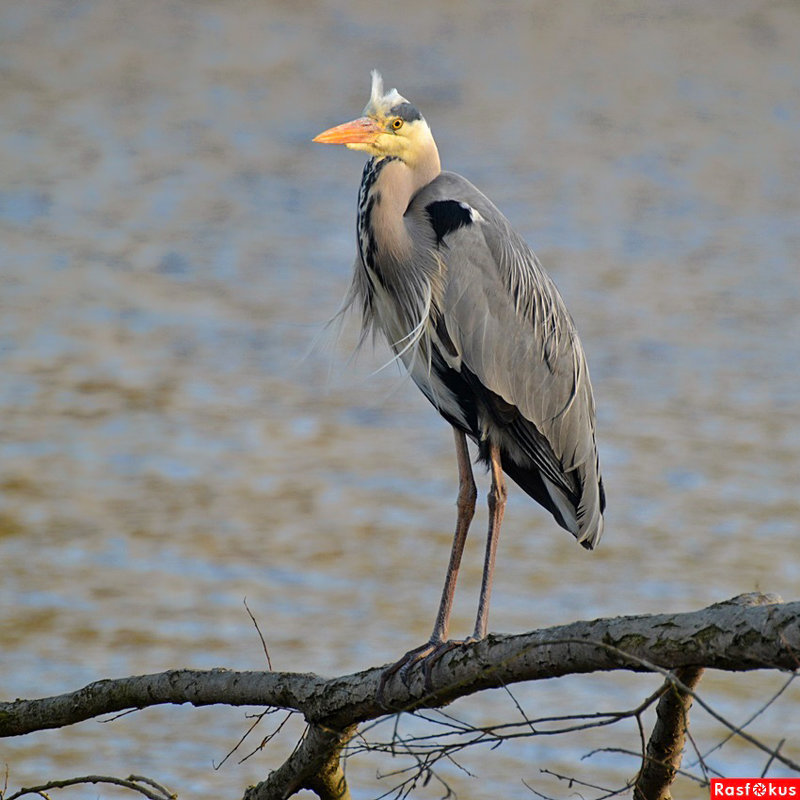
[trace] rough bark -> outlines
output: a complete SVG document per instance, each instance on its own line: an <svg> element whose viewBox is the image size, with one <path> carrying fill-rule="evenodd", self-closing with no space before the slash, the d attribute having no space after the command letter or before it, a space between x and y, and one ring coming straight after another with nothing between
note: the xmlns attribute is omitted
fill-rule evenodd
<svg viewBox="0 0 800 800"><path fill-rule="evenodd" d="M566 675L613 670L650 671L650 664L669 670L696 665L731 671L759 669L796 670L800 651L800 602L782 603L763 595L752 596L772 601L765 605L744 605L730 600L695 612L609 618L568 624L517 635L490 634L485 640L455 649L440 659L432 673L432 692L424 691L421 667L413 670L407 687L397 676L384 688L384 708L376 702L376 691L384 666L330 679L307 673L180 670L96 682L74 692L53 697L0 703L0 738L72 724L104 714L164 704L267 706L298 710L311 722L324 721L334 730L397 710L437 706L483 689Z"/></svg>
<svg viewBox="0 0 800 800"><path fill-rule="evenodd" d="M340 731L318 725L310 725L301 742L284 764L270 774L266 780L246 790L243 800L282 800L302 789L308 789L316 793L321 800L350 800L351 796L340 761L340 753L355 731L356 725Z"/></svg>
<svg viewBox="0 0 800 800"><path fill-rule="evenodd" d="M0 738L73 724L99 715L167 703L218 704L285 708L301 712L309 724L308 732L289 760L259 785L248 790L247 800L264 800L289 797L300 788L309 788L325 799L345 800L349 795L339 765L339 753L359 723L396 711L436 707L483 689L566 675L612 670L657 671L704 667L733 671L760 669L797 670L800 650L800 602L782 603L778 597L758 594L742 596L695 612L621 617L574 623L514 636L491 634L482 641L458 648L443 656L432 671L430 691L425 689L421 667L412 669L407 686L396 676L384 686L382 706L375 700L383 666L332 679L298 673L176 670L157 674L99 681L74 692L54 697L0 703Z"/></svg>
<svg viewBox="0 0 800 800"><path fill-rule="evenodd" d="M704 672L703 667L681 667L675 670L674 676L665 681L664 692L656 708L657 719L647 746L645 758L635 784L633 796L634 800L671 800L670 787L681 764L686 735L689 724L689 711L692 705L693 695L678 686L685 687L693 692Z"/></svg>

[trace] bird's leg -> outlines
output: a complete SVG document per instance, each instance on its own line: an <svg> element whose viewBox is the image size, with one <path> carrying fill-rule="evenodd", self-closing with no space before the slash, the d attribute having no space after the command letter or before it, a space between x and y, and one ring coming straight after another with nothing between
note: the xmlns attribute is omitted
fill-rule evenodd
<svg viewBox="0 0 800 800"><path fill-rule="evenodd" d="M489 521L484 567L477 617L473 635L464 640L446 641L446 626L442 641L429 653L425 655L425 687L431 688L431 675L433 667L443 655L460 645L477 641L485 638L488 628L488 614L499 534L506 504L507 492L498 445L490 444L489 451L492 479L490 491L488 495Z"/></svg>
<svg viewBox="0 0 800 800"><path fill-rule="evenodd" d="M386 682L400 670L402 678L415 663L443 653L450 649L447 640L447 636L455 589L462 556L470 524L474 516L477 492L469 457L468 447L464 433L454 428L455 443L459 477L459 489L457 501L457 522L444 586L432 634L428 642L408 652L396 663L385 670L381 677L378 690L378 698L380 702ZM426 669L426 682L429 681L430 670Z"/></svg>
<svg viewBox="0 0 800 800"><path fill-rule="evenodd" d="M484 566L478 610L473 637L476 641L486 637L488 626L488 615L495 561L500 529L506 504L507 491L501 463L499 447L495 444L490 444L489 450L492 481L488 497L489 517L489 523Z"/></svg>
<svg viewBox="0 0 800 800"><path fill-rule="evenodd" d="M433 631L430 640L431 644L438 645L446 641L449 627L449 619L452 608L457 578L470 524L474 516L477 493L471 466L465 434L454 428L457 461L459 474L459 489L457 501L457 522L445 581Z"/></svg>

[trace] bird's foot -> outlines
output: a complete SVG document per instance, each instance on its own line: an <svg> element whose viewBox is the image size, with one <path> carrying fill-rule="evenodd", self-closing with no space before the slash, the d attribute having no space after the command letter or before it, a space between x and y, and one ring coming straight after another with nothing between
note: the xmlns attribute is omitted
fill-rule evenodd
<svg viewBox="0 0 800 800"><path fill-rule="evenodd" d="M377 701L383 706L383 693L386 685L395 674L399 674L402 681L408 688L410 677L410 673L414 666L420 663L424 663L424 687L426 692L432 691L432 670L436 663L446 654L457 647L477 641L474 637L470 636L466 639L442 641L431 640L420 646L409 651L394 664L389 667L382 673L377 690Z"/></svg>

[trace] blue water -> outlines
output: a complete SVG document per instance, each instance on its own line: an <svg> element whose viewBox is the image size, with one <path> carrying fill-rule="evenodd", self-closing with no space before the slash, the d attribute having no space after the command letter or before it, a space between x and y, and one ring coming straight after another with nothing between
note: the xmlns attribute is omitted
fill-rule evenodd
<svg viewBox="0 0 800 800"><path fill-rule="evenodd" d="M684 6L509 3L502 15L486 4L377 6L365 3L117 6L83 0L5 5L0 11L0 64L4 71L0 196L0 668L4 698L72 690L92 680L184 666L261 669L265 660L243 598L259 618L275 668L334 675L388 662L430 634L454 524L455 466L449 429L394 367L382 345L354 356L356 325L327 326L345 293L354 253L354 212L362 156L309 142L318 131L361 112L374 66L423 110L437 138L445 167L460 171L487 193L534 246L563 292L587 350L598 407L598 437L609 502L606 537L596 554L585 554L523 495L512 488L498 559L491 628L518 631L595 616L691 609L758 589L797 599L800 464L800 228L800 76L795 65L800 12L791 5L755 9L721 2ZM235 796L281 762L301 731L299 723L253 760L213 770L249 724L240 710L175 708L0 742L12 787L85 772L148 773L188 797ZM461 796L531 797L523 780L550 797L574 792L539 769L617 787L637 769L633 758L607 753L580 758L598 746L639 747L634 724L587 735L532 739L460 754L465 771L444 763L441 774ZM513 690L530 716L633 707L659 683L649 676L572 677ZM704 697L736 723L744 720L774 692L781 676L709 674L700 686ZM454 636L471 631L480 578L485 510L480 508L468 546L453 615ZM753 725L753 733L800 760L794 686ZM401 761L362 753L348 765L355 798L375 798L391 786L374 775L401 767ZM474 723L513 719L517 708L503 692L459 702L456 712ZM708 758L724 774L758 774L767 759L757 750L732 742ZM724 735L715 721L696 708L693 733L705 753ZM445 791L436 780L413 797L440 797ZM675 795L707 797L688 780Z"/></svg>

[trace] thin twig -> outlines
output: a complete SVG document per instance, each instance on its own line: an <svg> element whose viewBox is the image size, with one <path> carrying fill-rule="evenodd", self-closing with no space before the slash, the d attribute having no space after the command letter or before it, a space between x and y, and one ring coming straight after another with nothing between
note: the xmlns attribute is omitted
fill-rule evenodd
<svg viewBox="0 0 800 800"><path fill-rule="evenodd" d="M213 764L214 770L219 770L226 762L238 749L263 718L270 711L268 710L258 714L253 722L233 747L218 764Z"/></svg>
<svg viewBox="0 0 800 800"><path fill-rule="evenodd" d="M246 597L243 601L245 607L255 627L261 641L263 649L266 659L269 671L273 671L273 669L270 657L264 636L263 636L257 621L246 602Z"/></svg>
<svg viewBox="0 0 800 800"><path fill-rule="evenodd" d="M265 746L277 736L288 721L294 714L296 712L290 711L287 714L274 731L266 736L255 749L241 758L237 763L242 764L257 753L263 750Z"/></svg>
<svg viewBox="0 0 800 800"><path fill-rule="evenodd" d="M766 776L769 769L776 755L771 754L760 776L762 778ZM779 742L775 749L775 753L778 753L783 745L787 741L783 737Z"/></svg>
<svg viewBox="0 0 800 800"><path fill-rule="evenodd" d="M587 759L599 753L614 753L631 756L636 758L640 758L641 754L635 751L624 748L616 747L601 747L584 754L581 760ZM680 775L693 781L702 787L709 786L708 781L681 768L676 771L676 775Z"/></svg>
<svg viewBox="0 0 800 800"><path fill-rule="evenodd" d="M27 795L37 794L45 798L47 790L85 784L96 784L101 783L119 786L139 793L151 800L176 800L177 794L170 791L154 780L132 775L125 779L110 776L90 775L67 779L51 781L41 785L32 787L24 787L4 799L7 800L16 800Z"/></svg>
<svg viewBox="0 0 800 800"><path fill-rule="evenodd" d="M504 682L503 688L512 701L520 715L528 726L533 734L535 734L536 730L532 722L522 708L522 707L508 686Z"/></svg>
<svg viewBox="0 0 800 800"><path fill-rule="evenodd" d="M799 673L792 673L789 677L779 689L743 723L738 728L742 730L747 727L769 708L786 690L797 677ZM722 747L736 735L736 730L730 730L728 734L717 744L702 755L698 754L698 761L692 763L693 765L698 763L702 758L706 758L714 752Z"/></svg>
<svg viewBox="0 0 800 800"><path fill-rule="evenodd" d="M689 687L673 676L669 670L662 668L647 660L632 655L604 642L591 642L596 646L605 648L616 653L625 660L631 660L654 672L660 673L682 692L690 696L708 713L731 731L767 754L771 754L775 751L759 740L742 729L736 726L712 708ZM775 752L775 758L796 771L800 773L800 764Z"/></svg>

